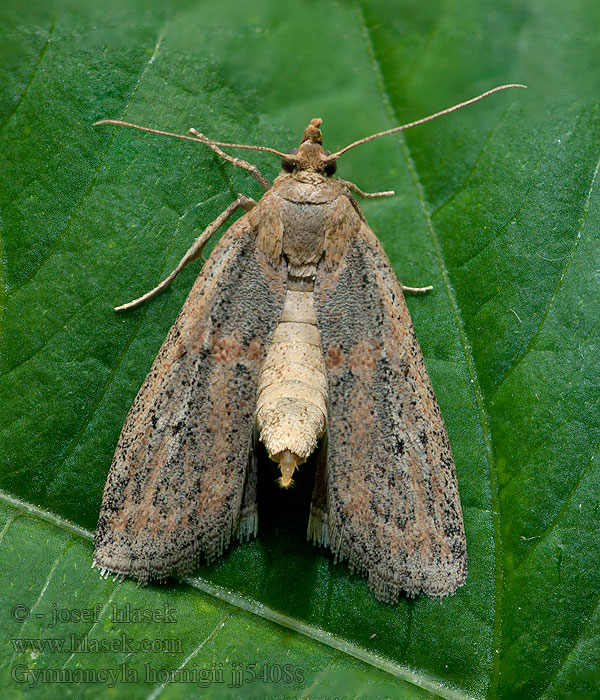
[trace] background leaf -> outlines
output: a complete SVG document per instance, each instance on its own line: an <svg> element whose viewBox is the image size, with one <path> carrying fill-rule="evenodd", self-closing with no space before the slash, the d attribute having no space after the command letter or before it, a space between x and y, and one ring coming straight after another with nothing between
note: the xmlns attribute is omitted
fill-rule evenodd
<svg viewBox="0 0 600 700"><path fill-rule="evenodd" d="M10 676L10 668L101 667L172 668L260 661L297 664L308 682L243 687L258 697L357 695L367 697L597 698L600 621L598 469L600 368L598 362L600 279L598 169L600 8L590 0L562 3L459 0L455 3L232 0L168 3L108 0L99 5L54 0L38 6L5 0L0 10L1 54L0 136L2 140L0 338L3 522L0 539L4 692L21 695L215 697L217 690L177 683L39 683L34 689ZM405 284L434 284L433 294L408 300L455 454L468 540L469 578L456 595L440 602L422 597L390 606L376 602L362 579L303 541L312 474L308 465L290 493L272 488L273 467L264 462L260 534L187 583L138 589L130 582L104 581L88 569L92 550L85 533L94 529L104 482L124 417L199 268L186 270L171 289L135 312L115 315L111 307L136 297L165 277L201 229L241 191L260 197L256 183L194 145L109 127L91 127L92 121L109 116L182 133L191 125L219 138L291 149L311 117L322 116L325 146L333 150L363 135L423 116L501 83L527 82L529 90L502 94L431 124L355 149L341 160L339 174L367 190L395 188L396 198L362 206ZM12 638L68 637L72 627L49 628L52 605L65 609L103 607L102 619L75 630L117 640L122 630L108 615L112 600L151 610L173 604L179 615L169 635L185 640L181 654L82 654L13 652ZM17 603L43 615L20 626L9 615ZM166 624L135 628L138 638L165 636ZM266 154L253 159L270 179L279 163Z"/></svg>

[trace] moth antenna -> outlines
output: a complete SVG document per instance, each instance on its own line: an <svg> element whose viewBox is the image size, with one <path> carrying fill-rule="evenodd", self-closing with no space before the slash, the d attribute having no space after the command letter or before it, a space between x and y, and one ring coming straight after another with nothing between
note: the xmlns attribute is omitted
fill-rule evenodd
<svg viewBox="0 0 600 700"><path fill-rule="evenodd" d="M236 144L216 141L209 138L200 132L193 128L190 128L190 132L194 134L198 140L208 145L212 145L220 147L224 147L260 151L272 153L281 157L287 157L286 154L266 146L260 146L240 144Z"/></svg>
<svg viewBox="0 0 600 700"><path fill-rule="evenodd" d="M203 139L196 138L191 136L178 134L174 133L142 126L120 120L108 119L104 119L93 123L94 126L98 125L111 124L129 127L142 131L162 135L203 143Z"/></svg>
<svg viewBox="0 0 600 700"><path fill-rule="evenodd" d="M511 88L525 88L528 86L521 84L505 84L489 90L475 97L418 120L380 132L358 140L350 144L339 151L328 156L326 160L336 160L343 154L354 147L381 137L396 133L427 122L462 108L478 101L494 93Z"/></svg>
<svg viewBox="0 0 600 700"><path fill-rule="evenodd" d="M105 119L96 122L92 125L113 124L133 128L142 131L201 143L205 145L213 145L221 147L225 147L260 151L272 153L281 157L285 157L285 154L270 147L228 143L217 141L210 139L194 129L193 132L195 136L174 133L142 126L120 120Z"/></svg>

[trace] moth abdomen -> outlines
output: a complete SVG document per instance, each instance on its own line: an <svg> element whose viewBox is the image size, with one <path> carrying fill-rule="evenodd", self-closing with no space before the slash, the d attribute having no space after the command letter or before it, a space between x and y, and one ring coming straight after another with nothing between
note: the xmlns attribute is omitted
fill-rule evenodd
<svg viewBox="0 0 600 700"><path fill-rule="evenodd" d="M314 450L325 429L327 421L327 381L314 306L312 283L305 278L296 282L290 277L281 318L274 334L259 377L256 413L256 420L261 442L265 445L271 459L279 463L282 472L281 486L289 486L295 468L306 460Z"/></svg>

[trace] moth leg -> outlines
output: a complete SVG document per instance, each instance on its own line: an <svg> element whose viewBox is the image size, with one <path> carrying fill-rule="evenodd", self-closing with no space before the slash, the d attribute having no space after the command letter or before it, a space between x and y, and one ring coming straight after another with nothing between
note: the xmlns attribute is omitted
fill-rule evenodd
<svg viewBox="0 0 600 700"><path fill-rule="evenodd" d="M152 298L169 285L187 264L201 256L203 248L212 236L227 219L238 209L243 208L246 212L251 210L256 204L255 200L243 194L239 194L237 199L231 204L199 235L171 274L157 286L142 296L128 303L115 307L114 311L122 311L137 307L146 301Z"/></svg>
<svg viewBox="0 0 600 700"><path fill-rule="evenodd" d="M408 293L415 294L424 293L432 290L434 286L430 285L425 287L413 287L407 286L400 284L402 290Z"/></svg>
<svg viewBox="0 0 600 700"><path fill-rule="evenodd" d="M247 171L263 188L266 191L270 189L271 185L267 179L262 175L256 166L242 159L230 155L221 150L218 146L211 142L206 136L199 132L194 128L190 128L189 131L195 136L203 140L204 143L219 156L230 163Z"/></svg>
<svg viewBox="0 0 600 700"><path fill-rule="evenodd" d="M335 178L353 192L364 198L371 199L390 196L394 195L396 193L393 191L386 191L371 193L367 193L361 190L358 186L353 183L349 181L344 180L340 178Z"/></svg>

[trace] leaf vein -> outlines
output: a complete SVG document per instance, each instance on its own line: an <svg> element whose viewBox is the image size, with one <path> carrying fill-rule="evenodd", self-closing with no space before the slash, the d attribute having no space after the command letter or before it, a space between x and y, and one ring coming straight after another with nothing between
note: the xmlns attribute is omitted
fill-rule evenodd
<svg viewBox="0 0 600 700"><path fill-rule="evenodd" d="M59 553L55 558L44 583L36 600L29 608L29 612L28 619L35 619L34 612L41 602L58 566L71 546L75 542L72 536L65 544ZM10 666L13 665L18 653L18 649L15 647L14 649ZM19 632L18 639L22 639L26 625L22 624Z"/></svg>
<svg viewBox="0 0 600 700"><path fill-rule="evenodd" d="M600 452L600 441L599 441L592 455L578 477L574 484L565 498L564 502L560 509L552 521L538 537L533 545L529 549L510 574L516 573L530 557L540 543L544 541L546 537L550 534L557 525L560 520L582 481L589 471L593 464L595 459Z"/></svg>
<svg viewBox="0 0 600 700"><path fill-rule="evenodd" d="M549 314L553 307L562 288L562 284L577 250L582 234L590 204L591 197L597 178L600 167L600 157L594 170L580 219L580 223L569 254L566 258L562 270L555 288L548 302L536 331L522 353L517 357L512 365L498 382L491 394L491 400L496 395L502 385L518 368L522 363L534 346L542 331Z"/></svg>
<svg viewBox="0 0 600 700"><path fill-rule="evenodd" d="M217 624L214 628L198 646L189 654L177 668L174 673L174 677L176 678L177 673L181 671L202 649L207 644L212 641L226 624L232 613L226 613ZM176 681L167 680L155 687L151 693L147 696L147 700L155 700L167 686Z"/></svg>
<svg viewBox="0 0 600 700"><path fill-rule="evenodd" d="M21 515L16 513L9 518L0 532L0 544L2 543L5 535L8 531L12 525Z"/></svg>
<svg viewBox="0 0 600 700"><path fill-rule="evenodd" d="M0 131L7 124L23 102L30 88L36 74L40 66L49 46L55 29L56 24L54 21L49 30L46 41L40 52L38 59L25 86L21 95L15 104L12 109L10 109L4 119L0 123Z"/></svg>
<svg viewBox="0 0 600 700"><path fill-rule="evenodd" d="M82 311L103 296L102 293L106 288L111 278L112 272L118 268L133 243L136 238L132 238L127 243L116 261L111 267L110 271L106 276L106 280L96 294L80 304L76 310L61 323L59 328L50 334L42 344L38 346L32 354L22 359L8 370L4 372L2 376L6 377L13 373L33 359L39 353L57 336L67 329L72 320L79 316ZM197 207L202 206L221 196L222 194L212 195L212 196L205 200L187 208L178 218L174 236L176 236L180 229L181 223L190 212ZM168 209L166 205L159 210ZM143 228L145 224L140 224L140 228ZM164 264L162 269L164 272Z"/></svg>
<svg viewBox="0 0 600 700"><path fill-rule="evenodd" d="M102 619L110 604L119 590L122 580L119 580L117 585L114 588L104 604L95 621L84 635L88 638L90 638L91 634L96 628L100 626ZM61 668L65 669L70 662L76 655L78 652L76 648L73 651L65 661Z"/></svg>
<svg viewBox="0 0 600 700"><path fill-rule="evenodd" d="M445 207L451 203L467 186L472 178L484 154L491 139L496 131L505 120L511 110L509 106L501 115L494 126L489 130L476 157L468 171L459 185L452 193L431 212L432 219Z"/></svg>
<svg viewBox="0 0 600 700"><path fill-rule="evenodd" d="M595 618L598 612L600 605L600 593L599 593L594 604L593 605L590 613L581 625L577 633L573 638L572 642L566 650L555 670L548 676L547 681L540 690L540 695L549 688L553 681L558 675L565 665L573 652L577 644L584 634L587 628ZM563 687L560 691L564 691Z"/></svg>
<svg viewBox="0 0 600 700"><path fill-rule="evenodd" d="M143 321L148 311L148 307L145 307L141 313L129 339L124 346L117 360L114 364L87 415L80 429L60 456L57 464L48 476L44 493L46 495L53 479L62 465L64 465L69 456L76 448L92 420L96 410L103 398L110 385L113 378L123 362L129 348L136 338ZM176 227L171 242L161 269L161 274L164 270L167 259L173 247L177 231L179 227Z"/></svg>
<svg viewBox="0 0 600 700"><path fill-rule="evenodd" d="M532 188L538 172L541 156L539 156L535 167L534 173L526 190L520 200L520 202L514 211L507 217L505 222L500 227L492 238L486 242L486 244L463 262L461 263L460 268L464 270L474 261L498 241L506 231L511 222L519 216L526 206L527 200ZM439 207L436 212L440 209Z"/></svg>
<svg viewBox="0 0 600 700"><path fill-rule="evenodd" d="M103 164L109 152L115 137L116 131L116 127L94 169L88 186L74 206L68 218L66 223L46 252L41 258L25 280L12 288L13 292L18 290L25 285L31 282L40 271L54 252L70 228L76 216L93 190ZM153 53L149 60L146 63L131 93L123 110L120 118L124 119L144 77L147 71L154 61L163 39L165 29L163 29L160 34Z"/></svg>

